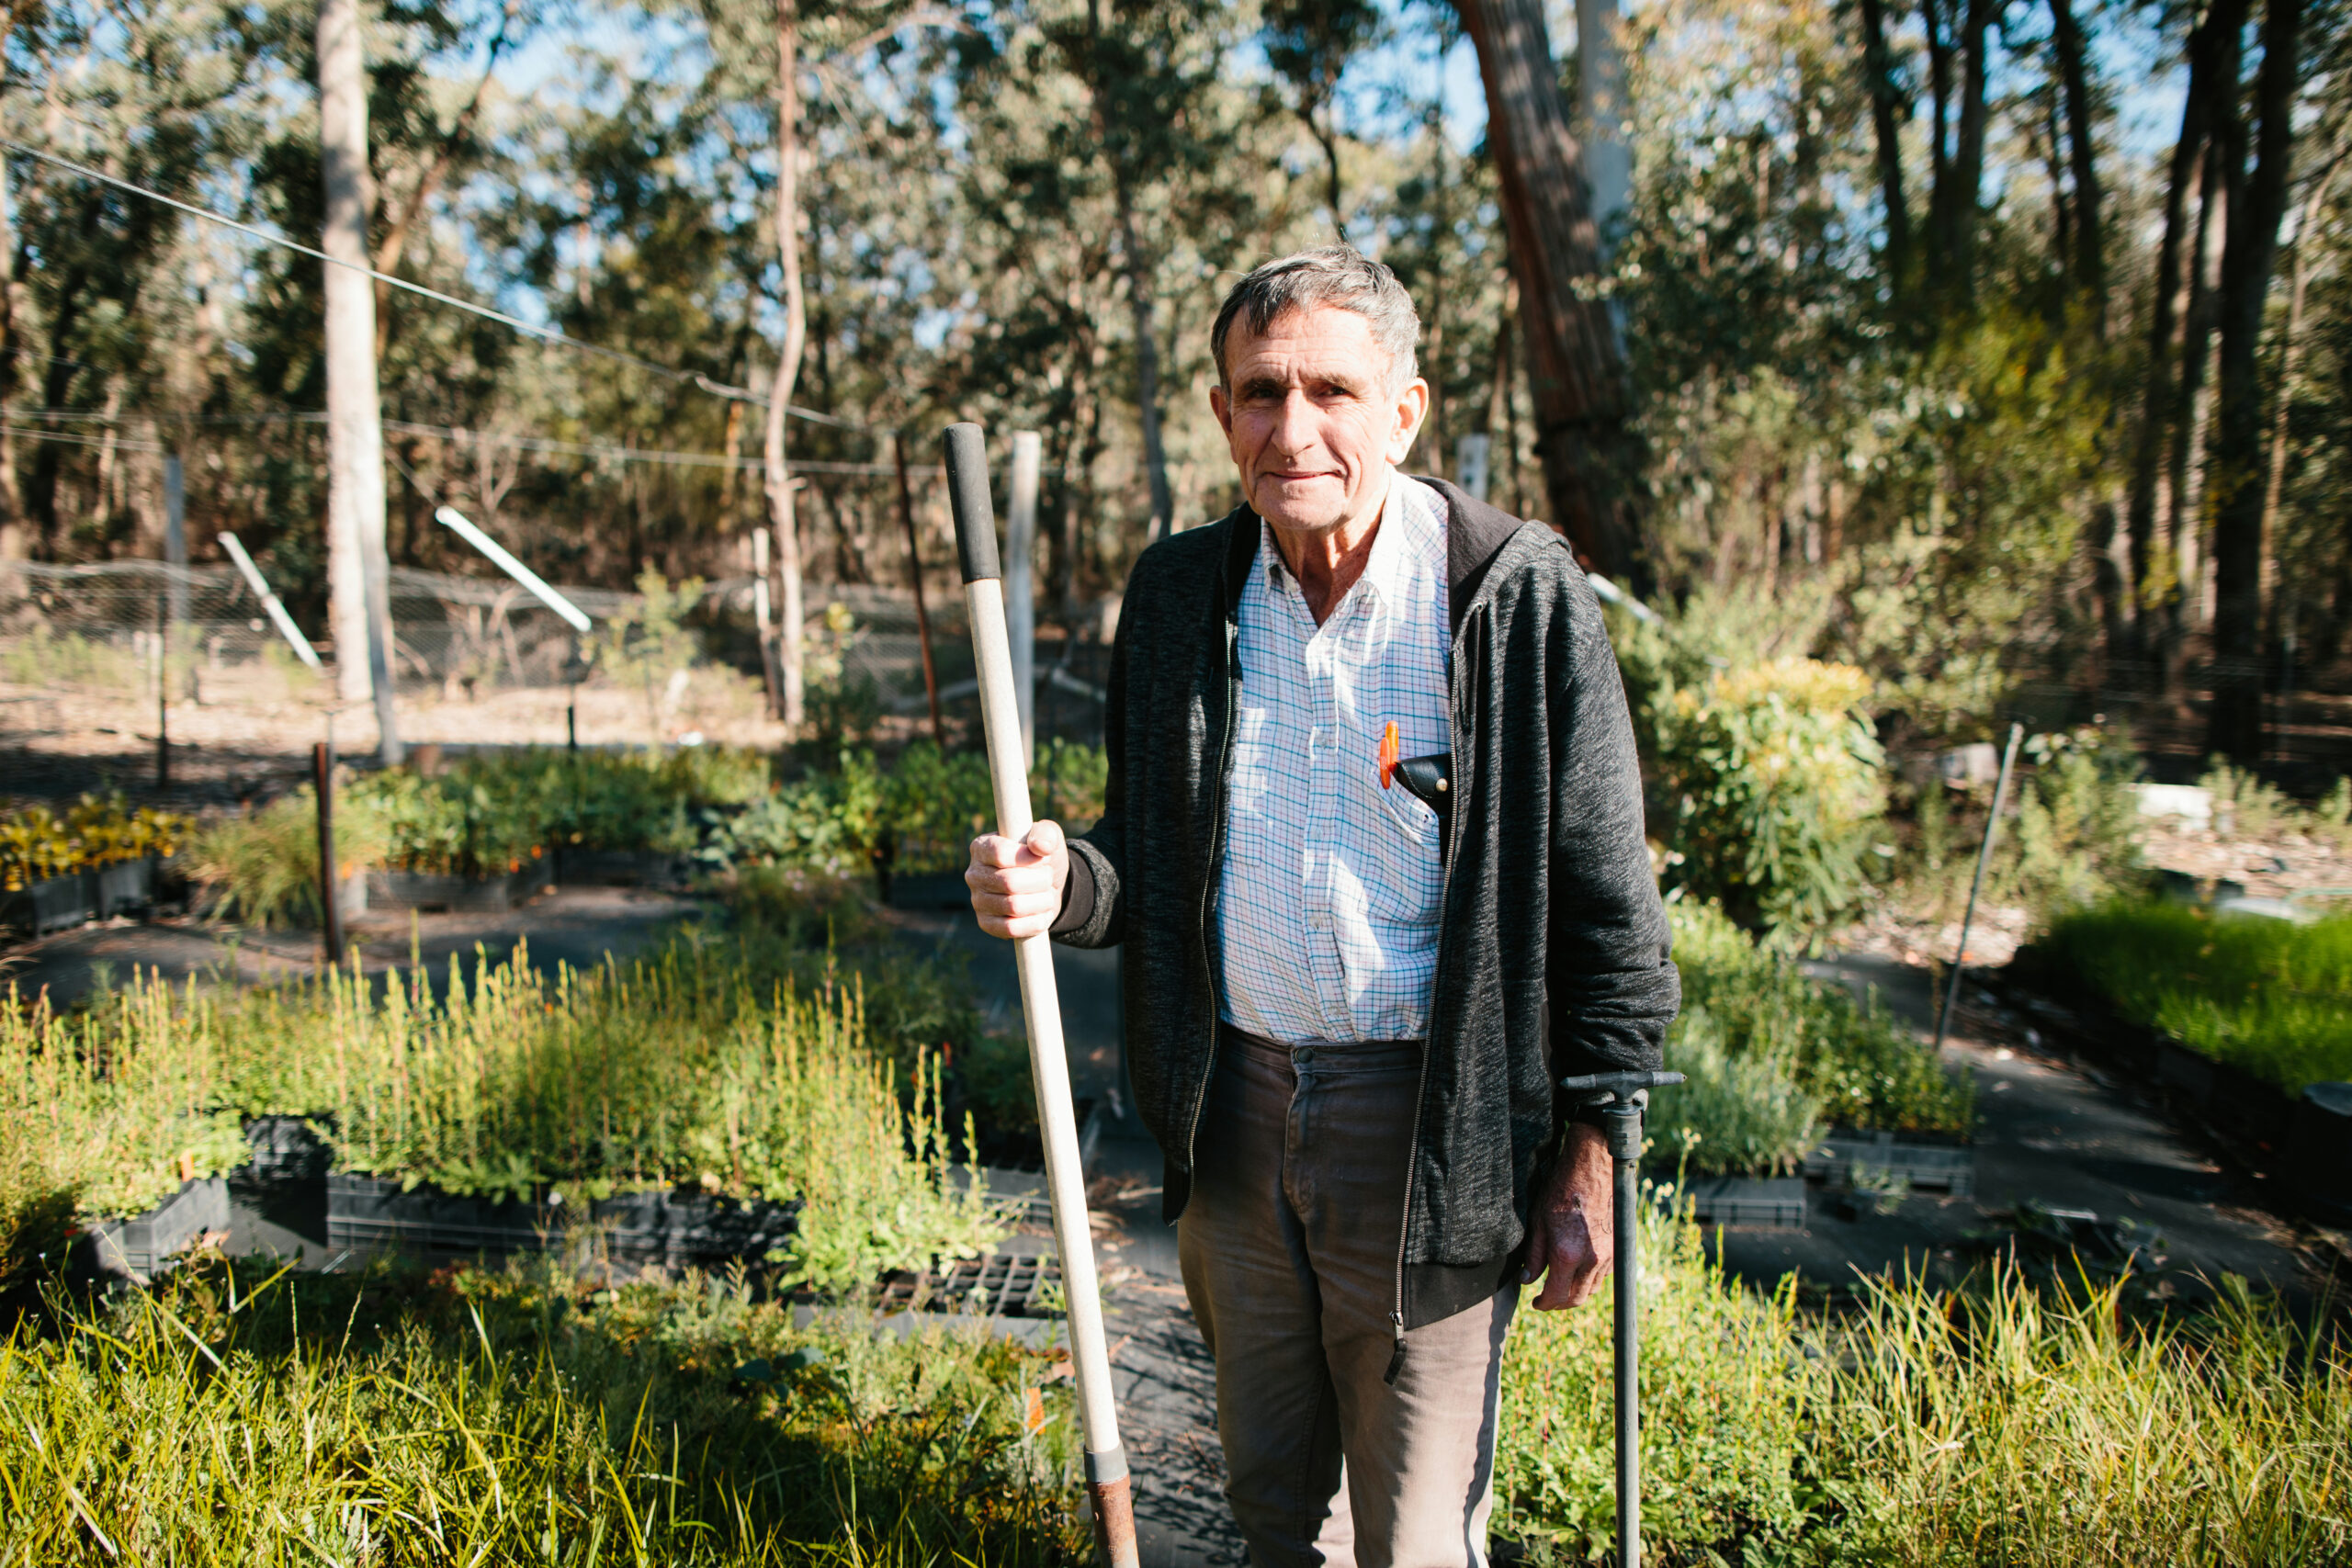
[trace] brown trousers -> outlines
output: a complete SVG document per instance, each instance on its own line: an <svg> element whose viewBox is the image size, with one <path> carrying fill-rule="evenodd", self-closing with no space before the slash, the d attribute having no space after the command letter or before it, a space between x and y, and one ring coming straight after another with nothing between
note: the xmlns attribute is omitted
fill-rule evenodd
<svg viewBox="0 0 2352 1568"><path fill-rule="evenodd" d="M1228 1470L1227 1495L1256 1568L1485 1568L1501 1350L1519 1292L1514 1282L1486 1303L1409 1333L1396 1380L1389 1384L1404 1198L1422 1051L1417 1042L1286 1047L1227 1029L1200 1130L1195 1179L1180 1227L1180 1257L1190 1303L1216 1365L1218 1426Z"/></svg>

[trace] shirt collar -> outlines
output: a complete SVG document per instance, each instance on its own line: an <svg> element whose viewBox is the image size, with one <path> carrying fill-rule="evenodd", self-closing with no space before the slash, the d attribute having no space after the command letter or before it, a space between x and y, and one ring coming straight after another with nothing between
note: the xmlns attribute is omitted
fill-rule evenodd
<svg viewBox="0 0 2352 1568"><path fill-rule="evenodd" d="M1358 581L1385 604L1401 604L1416 558L1433 553L1443 570L1443 530L1432 505L1443 502L1401 470L1393 470L1365 571ZM1261 544L1269 586L1280 589L1292 576L1275 543L1271 524L1261 521Z"/></svg>

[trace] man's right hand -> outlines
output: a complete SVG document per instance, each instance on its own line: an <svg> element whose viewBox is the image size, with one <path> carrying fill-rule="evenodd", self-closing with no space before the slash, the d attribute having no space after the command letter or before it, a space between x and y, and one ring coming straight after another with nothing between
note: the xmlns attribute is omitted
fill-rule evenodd
<svg viewBox="0 0 2352 1568"><path fill-rule="evenodd" d="M988 935L1016 940L1047 932L1061 910L1070 856L1060 827L1053 821L1038 821L1019 842L998 834L985 834L972 840L966 879L978 924Z"/></svg>

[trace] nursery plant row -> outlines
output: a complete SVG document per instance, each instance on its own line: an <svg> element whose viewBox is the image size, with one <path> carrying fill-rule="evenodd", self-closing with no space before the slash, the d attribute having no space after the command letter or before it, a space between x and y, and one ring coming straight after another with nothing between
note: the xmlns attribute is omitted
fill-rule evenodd
<svg viewBox="0 0 2352 1568"><path fill-rule="evenodd" d="M84 1224L140 1215L254 1159L249 1124L261 1118L301 1118L322 1139L354 1230L465 1223L433 1203L472 1204L480 1227L536 1234L554 1212L594 1216L629 1246L694 1252L693 1228L742 1224L788 1239L786 1283L831 1292L981 1251L1004 1231L1005 1205L953 1172L938 1054L920 1052L903 1075L868 1046L861 992L854 978L807 991L786 981L763 998L740 956L718 940L680 940L652 960L540 976L525 951L467 973L455 962L438 992L419 969L380 991L359 975L336 975L279 989L223 996L139 980L84 1012L61 1015L40 1006L0 1009L0 1112L13 1130L0 1170L0 1213L16 1231L47 1214ZM288 1138L273 1132L266 1158L283 1164ZM45 1250L35 1237L10 1235L10 1253Z"/></svg>
<svg viewBox="0 0 2352 1568"><path fill-rule="evenodd" d="M500 907L514 875L595 883L675 878L766 864L825 875L935 873L962 863L966 844L994 809L984 758L944 751L928 741L910 745L885 765L869 750L844 750L825 764L780 780L766 754L708 745L665 751L504 750L461 756L428 773L410 767L356 773L339 789L334 807L339 875L367 870L370 901L402 907ZM212 823L196 836L187 862L217 913L263 926L315 913L318 879L314 795L305 787L254 813ZM1101 750L1056 741L1041 748L1032 789L1040 805L1082 826L1099 816L1104 768Z"/></svg>
<svg viewBox="0 0 2352 1568"><path fill-rule="evenodd" d="M2262 918L2220 916L2190 907L2140 904L2084 912L2057 921L2047 941L2021 952L2007 971L1985 979L2053 1034L2159 1100L2177 1120L2206 1134L2238 1164L2290 1179L2272 1187L2282 1205L2337 1224L2352 1215L2352 919L2301 927Z"/></svg>

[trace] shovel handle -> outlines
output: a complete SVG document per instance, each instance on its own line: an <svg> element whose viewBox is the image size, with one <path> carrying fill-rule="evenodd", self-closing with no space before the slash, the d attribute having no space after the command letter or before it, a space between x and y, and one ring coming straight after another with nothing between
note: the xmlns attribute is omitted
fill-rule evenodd
<svg viewBox="0 0 2352 1568"><path fill-rule="evenodd" d="M1062 1269L1069 1334L1083 1429L1088 1492L1100 1547L1108 1568L1136 1568L1139 1562L1127 1461L1119 1437L1084 1189L1084 1179L1049 938L1040 934L1014 943L1057 1244ZM1032 824L982 430L975 423L957 423L945 432L945 463L967 597L999 832L1017 840Z"/></svg>

